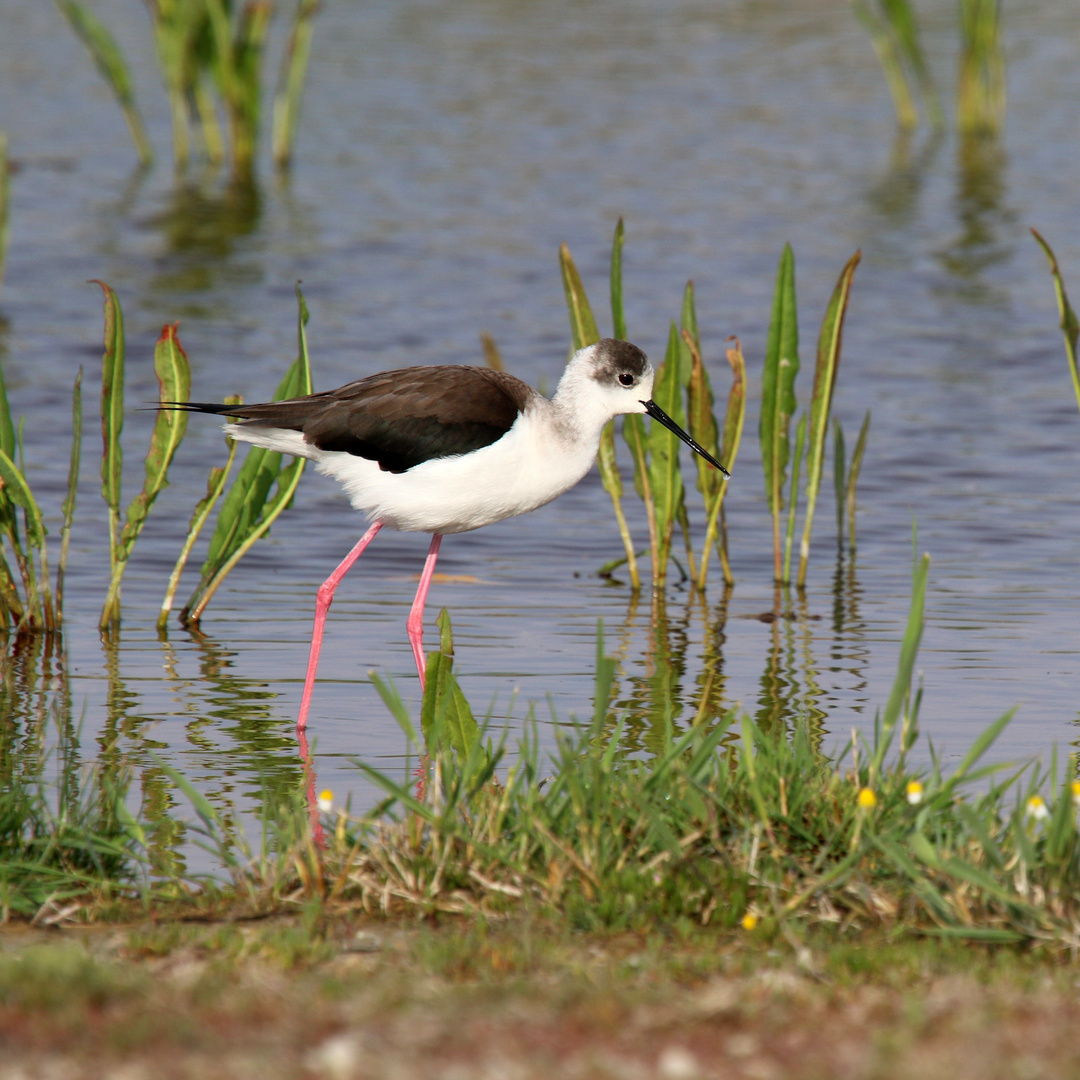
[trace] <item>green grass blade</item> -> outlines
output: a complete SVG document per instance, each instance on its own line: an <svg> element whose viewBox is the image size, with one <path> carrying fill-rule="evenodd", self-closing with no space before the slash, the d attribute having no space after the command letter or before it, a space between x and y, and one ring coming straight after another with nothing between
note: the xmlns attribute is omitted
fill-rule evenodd
<svg viewBox="0 0 1080 1080"><path fill-rule="evenodd" d="M795 379L799 368L797 314L794 256L790 244L785 244L778 267L763 373L761 414L759 428L767 499L773 522L774 576L777 581L782 579L780 516L783 509L783 492L789 452L789 427L796 408Z"/></svg>
<svg viewBox="0 0 1080 1080"><path fill-rule="evenodd" d="M419 749L420 745L415 729L403 700L392 682L384 682L374 671L370 671L369 676L379 695L411 744Z"/></svg>
<svg viewBox="0 0 1080 1080"><path fill-rule="evenodd" d="M74 0L55 0L57 6L81 41L116 98L126 120L142 166L149 166L153 160L153 150L136 104L134 88L122 51L104 24L87 8Z"/></svg>
<svg viewBox="0 0 1080 1080"><path fill-rule="evenodd" d="M291 163L310 54L314 17L321 5L320 0L297 0L288 42L282 60L273 108L272 131L272 156L276 167L284 169Z"/></svg>
<svg viewBox="0 0 1080 1080"><path fill-rule="evenodd" d="M1080 371L1077 358L1077 346L1080 335L1080 320L1069 301L1056 257L1052 249L1039 232L1032 228L1032 234L1049 261L1061 321L1060 326L1063 335L1070 374L1077 403L1080 408Z"/></svg>
<svg viewBox="0 0 1080 1080"><path fill-rule="evenodd" d="M876 746L871 768L870 783L873 787L881 770L897 724L911 689L913 675L924 626L925 597L930 559L927 553L917 562L913 572L912 597L907 624L903 638L896 676L882 716L880 737Z"/></svg>
<svg viewBox="0 0 1080 1080"><path fill-rule="evenodd" d="M807 453L806 510L801 542L797 583L799 588L805 587L813 522L824 464L826 438L840 357L843 326L848 304L853 277L862 255L858 250L843 268L827 308L818 341L817 355L810 409Z"/></svg>

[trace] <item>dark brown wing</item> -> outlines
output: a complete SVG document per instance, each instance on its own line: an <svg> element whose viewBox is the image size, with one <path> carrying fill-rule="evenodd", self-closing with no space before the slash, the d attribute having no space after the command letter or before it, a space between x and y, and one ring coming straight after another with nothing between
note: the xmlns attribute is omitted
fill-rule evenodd
<svg viewBox="0 0 1080 1080"><path fill-rule="evenodd" d="M246 425L283 428L302 432L307 442L323 450L344 452L375 461L386 471L401 473L427 460L466 453L494 443L508 431L534 391L516 377L484 368L457 366L430 366L395 370L367 377L332 391L286 401L216 408Z"/></svg>

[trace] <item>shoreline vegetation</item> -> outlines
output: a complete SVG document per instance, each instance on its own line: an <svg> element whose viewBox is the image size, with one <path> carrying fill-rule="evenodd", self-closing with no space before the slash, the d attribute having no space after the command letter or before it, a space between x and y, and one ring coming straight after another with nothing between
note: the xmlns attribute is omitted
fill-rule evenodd
<svg viewBox="0 0 1080 1080"><path fill-rule="evenodd" d="M680 729L669 724L659 749L644 758L623 747L624 719L609 706L615 666L598 639L594 715L588 723L565 727L551 759L541 757L533 717L513 754L476 719L454 676L452 633L445 613L418 724L414 724L392 685L371 677L421 762L419 772L398 779L359 761L357 766L386 796L363 816L335 806L330 791L312 798L313 775L265 800L261 847L252 849L231 817L214 807L184 776L158 762L197 814L198 824L172 832L128 803L129 774L124 767L77 766L77 737L59 738L53 761L44 750L0 796L5 859L0 865L0 917L44 926L106 919L239 917L247 919L340 906L381 917L502 919L536 915L582 931L648 932L677 923L760 935L767 940L830 927L842 936L851 928L1068 951L1080 946L1080 788L1074 760L1014 765L981 761L1013 715L1007 711L977 738L955 767L947 770L932 749L927 770L910 767L923 689L912 685L922 628L929 556L914 565L912 604L893 687L868 743L856 737L833 756L822 750L806 724L772 731L734 713ZM218 876L190 876L175 845L182 839L212 854Z"/></svg>
<svg viewBox="0 0 1080 1080"><path fill-rule="evenodd" d="M420 771L398 779L358 764L387 793L384 802L358 818L325 793L311 806L301 786L269 801L257 850L180 775L166 768L200 819L188 836L217 858L217 876L188 876L159 825L127 807L124 770L78 770L61 743L54 777L0 793L5 847L21 836L22 855L0 863L0 1029L7 1069L90 1077L118 1064L140 1076L383 1077L442 1075L732 1077L925 1076L1067 1075L1080 1061L1075 975L1080 866L1074 769L980 763L1011 714L993 723L954 768L910 769L922 691L911 684L923 621L928 558L914 563L912 605L894 684L869 745L857 740L830 758L799 729L768 731L737 715L677 732L648 760L621 752L622 721L608 706L614 664L598 639L595 716L566 734L548 763L527 734L513 756L478 723L453 676L450 625L445 617L419 724L413 725L391 685L379 683L385 701L423 758Z"/></svg>

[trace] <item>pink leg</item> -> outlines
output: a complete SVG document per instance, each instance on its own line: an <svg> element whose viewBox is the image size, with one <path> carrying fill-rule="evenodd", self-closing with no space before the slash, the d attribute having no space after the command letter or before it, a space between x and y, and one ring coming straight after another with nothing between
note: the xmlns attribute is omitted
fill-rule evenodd
<svg viewBox="0 0 1080 1080"><path fill-rule="evenodd" d="M355 562L374 538L382 526L381 522L376 521L318 590L317 595L313 634L304 690L297 724L297 728L301 730L305 728L310 702L312 695L326 618L337 586Z"/></svg>
<svg viewBox="0 0 1080 1080"><path fill-rule="evenodd" d="M423 627L423 613L427 595L435 567L442 538L442 534L434 533L418 589L407 622L407 630L423 691L425 684L425 659L422 649Z"/></svg>
<svg viewBox="0 0 1080 1080"><path fill-rule="evenodd" d="M325 832L322 825L316 790L317 779L314 768L314 763L303 727L299 727L297 732L299 747L304 766L304 770L307 781L307 796L313 840L317 848L324 848L326 843Z"/></svg>

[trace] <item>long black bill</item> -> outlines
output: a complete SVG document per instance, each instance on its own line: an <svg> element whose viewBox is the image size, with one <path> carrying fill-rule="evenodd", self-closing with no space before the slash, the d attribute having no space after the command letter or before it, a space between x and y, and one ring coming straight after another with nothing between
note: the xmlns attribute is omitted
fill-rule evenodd
<svg viewBox="0 0 1080 1080"><path fill-rule="evenodd" d="M641 402L647 414L672 432L687 445L711 464L722 472L726 478L731 476L730 472L715 458L702 447L653 401L649 400Z"/></svg>

